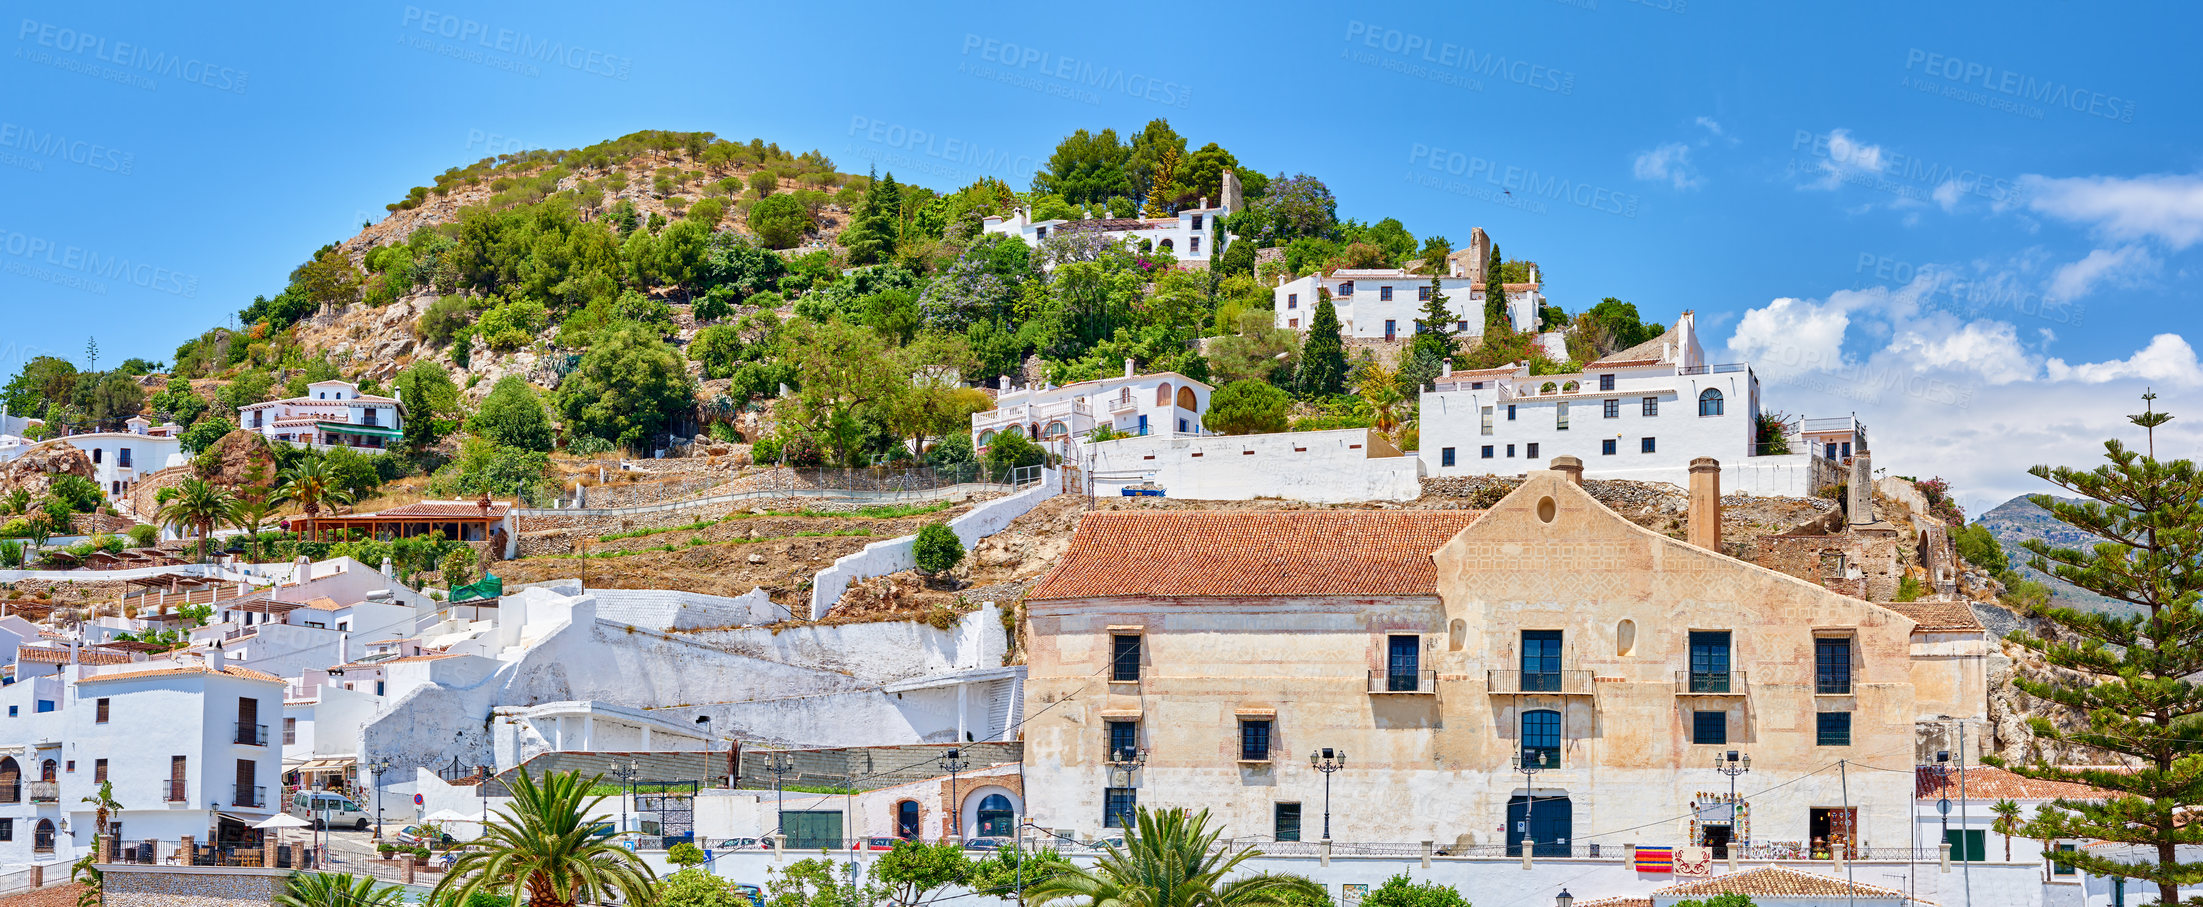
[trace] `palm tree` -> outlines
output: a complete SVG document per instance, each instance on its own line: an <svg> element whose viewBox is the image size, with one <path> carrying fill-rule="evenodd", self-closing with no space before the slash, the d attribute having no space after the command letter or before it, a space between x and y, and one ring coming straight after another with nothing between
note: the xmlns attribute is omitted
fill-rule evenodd
<svg viewBox="0 0 2203 907"><path fill-rule="evenodd" d="M1140 807L1135 828L1122 849L1113 846L1090 868L1081 867L1060 872L1029 887L1026 900L1033 907L1069 902L1091 907L1282 907L1323 897L1323 888L1299 876L1256 874L1226 881L1240 865L1261 854L1253 847L1234 850L1215 846L1221 830L1210 830L1208 809L1191 814L1181 810L1153 811Z"/></svg>
<svg viewBox="0 0 2203 907"><path fill-rule="evenodd" d="M277 506L266 494L239 498L234 524L240 529L247 533L247 544L250 557L257 561L263 558L264 541L259 537L270 523Z"/></svg>
<svg viewBox="0 0 2203 907"><path fill-rule="evenodd" d="M307 457L283 474L271 501L278 503L295 503L300 505L306 517L307 531L310 537L312 525L324 504L347 504L353 502L353 496L343 488L338 478L322 457Z"/></svg>
<svg viewBox="0 0 2203 907"><path fill-rule="evenodd" d="M1368 406L1377 430L1390 436L1401 427L1400 410L1406 400L1399 386L1397 372L1373 361L1361 365L1357 392Z"/></svg>
<svg viewBox="0 0 2203 907"><path fill-rule="evenodd" d="M190 478L176 486L162 489L156 496L158 507L155 518L179 530L188 528L195 531L200 541L201 557L205 557L208 539L216 525L224 523L235 524L238 520L238 500L227 488L196 478Z"/></svg>
<svg viewBox="0 0 2203 907"><path fill-rule="evenodd" d="M1992 824L1994 830L2004 836L2004 857L2006 862L2011 862L2011 837L2018 833L2019 824L2020 806L2012 799L2000 799L1991 805L1990 810L1996 817Z"/></svg>
<svg viewBox="0 0 2203 907"><path fill-rule="evenodd" d="M94 805L95 815L95 835L93 845L93 854L101 853L108 830L110 816L125 808L113 798L113 786L111 781L101 781L93 796L81 797L81 802Z"/></svg>
<svg viewBox="0 0 2203 907"><path fill-rule="evenodd" d="M603 776L584 778L577 772L551 772L537 782L523 767L512 787L512 803L487 823L481 838L464 845L465 851L431 893L432 903L467 903L475 893L502 895L519 904L523 891L531 907L570 907L582 901L600 903L615 897L631 905L651 904L654 872L632 852L618 845L606 816L587 815L607 796L590 794Z"/></svg>
<svg viewBox="0 0 2203 907"><path fill-rule="evenodd" d="M283 907L402 907L405 896L399 886L378 884L374 877L332 872L305 873L299 872L288 877L284 891L276 897L274 903Z"/></svg>

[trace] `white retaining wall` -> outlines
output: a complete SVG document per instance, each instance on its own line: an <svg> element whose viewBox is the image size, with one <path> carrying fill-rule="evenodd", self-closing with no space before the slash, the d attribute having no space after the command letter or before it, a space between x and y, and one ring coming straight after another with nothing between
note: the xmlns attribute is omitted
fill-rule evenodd
<svg viewBox="0 0 2203 907"><path fill-rule="evenodd" d="M1127 486L1150 482L1162 487L1166 497L1207 500L1288 499L1319 503L1343 503L1378 500L1407 501L1420 497L1420 467L1416 458L1391 453L1390 444L1368 429L1356 429L1247 435L1184 437L1150 436L1113 440L1092 445L1094 494L1115 497Z"/></svg>
<svg viewBox="0 0 2203 907"><path fill-rule="evenodd" d="M752 592L736 597L720 596L674 590L645 590L599 589L591 592L598 598L598 618L657 630L684 630L714 627L751 626L771 623L791 617L786 608L775 605L763 588L753 588Z"/></svg>
<svg viewBox="0 0 2203 907"><path fill-rule="evenodd" d="M853 582L915 569L914 549L915 535L870 544L858 551L838 559L815 576L811 596L811 620L823 619ZM948 523L967 550L986 537L1000 531L1041 503L1063 490L1062 471L1044 468L1042 481L1036 486L979 505Z"/></svg>

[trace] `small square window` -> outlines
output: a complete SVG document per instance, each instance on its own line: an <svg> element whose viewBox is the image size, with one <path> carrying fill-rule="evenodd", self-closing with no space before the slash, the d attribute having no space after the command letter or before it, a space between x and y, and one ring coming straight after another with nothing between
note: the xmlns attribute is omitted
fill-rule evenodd
<svg viewBox="0 0 2203 907"><path fill-rule="evenodd" d="M1108 749L1106 761L1117 762L1128 761L1132 755L1136 755L1138 747L1138 724L1134 721L1110 721L1105 723Z"/></svg>
<svg viewBox="0 0 2203 907"><path fill-rule="evenodd" d="M1461 320L1457 322L1456 330L1460 332L1466 332L1468 328L1468 322L1465 320ZM1477 384L1480 388L1481 383Z"/></svg>
<svg viewBox="0 0 2203 907"><path fill-rule="evenodd" d="M1615 389L1616 376L1610 372L1599 376L1599 389L1602 391L1611 391Z"/></svg>
<svg viewBox="0 0 2203 907"><path fill-rule="evenodd" d="M1617 443L1616 439L1603 439L1601 443L1602 447L1601 451L1602 455L1616 455Z"/></svg>
<svg viewBox="0 0 2203 907"><path fill-rule="evenodd" d="M1643 437L1641 440L1641 453L1650 454L1656 452L1656 442L1654 437Z"/></svg>
<svg viewBox="0 0 2203 907"><path fill-rule="evenodd" d="M1455 465L1455 447L1444 447L1441 451L1441 466L1450 467Z"/></svg>
<svg viewBox="0 0 2203 907"><path fill-rule="evenodd" d="M1728 742L1727 733L1727 713L1723 711L1694 711L1693 716L1693 743L1699 745L1724 745Z"/></svg>
<svg viewBox="0 0 2203 907"><path fill-rule="evenodd" d="M1276 803L1274 807L1274 838L1278 841L1301 841L1301 803Z"/></svg>
<svg viewBox="0 0 2203 907"><path fill-rule="evenodd" d="M1288 293L1288 309L1297 309L1297 293Z"/></svg>
<svg viewBox="0 0 2203 907"><path fill-rule="evenodd" d="M1654 396L1648 396L1641 399L1642 416L1652 417L1658 415L1658 398Z"/></svg>
<svg viewBox="0 0 2203 907"><path fill-rule="evenodd" d="M1609 419L1618 418L1619 412L1619 399L1608 399L1603 401L1603 417Z"/></svg>
<svg viewBox="0 0 2203 907"><path fill-rule="evenodd" d="M1393 298L1393 287L1389 285L1380 287L1380 301L1391 301Z"/></svg>
<svg viewBox="0 0 2203 907"><path fill-rule="evenodd" d="M1494 453L1495 449L1493 445L1483 445L1481 448L1481 458L1486 459L1490 459L1494 458Z"/></svg>
<svg viewBox="0 0 2203 907"><path fill-rule="evenodd" d="M1817 733L1816 746L1851 746L1852 716L1850 712L1817 712Z"/></svg>
<svg viewBox="0 0 2203 907"><path fill-rule="evenodd" d="M1514 458L1516 455L1516 445L1512 444L1508 444L1506 447L1506 458Z"/></svg>
<svg viewBox="0 0 2203 907"><path fill-rule="evenodd" d="M1427 286L1418 287L1418 301L1428 301L1430 298L1430 288Z"/></svg>
<svg viewBox="0 0 2203 907"><path fill-rule="evenodd" d="M1126 828L1135 827L1134 815L1137 807L1137 788L1116 788L1105 789L1105 810L1103 828Z"/></svg>
<svg viewBox="0 0 2203 907"><path fill-rule="evenodd" d="M1539 443L1535 442L1526 443L1526 449L1525 454L1527 458L1535 459L1539 457Z"/></svg>
<svg viewBox="0 0 2203 907"><path fill-rule="evenodd" d="M1272 721L1265 719L1249 719L1240 721L1240 761L1268 761L1270 757L1272 738Z"/></svg>
<svg viewBox="0 0 2203 907"><path fill-rule="evenodd" d="M1299 319L1293 318L1289 320L1289 328L1296 329L1299 327Z"/></svg>

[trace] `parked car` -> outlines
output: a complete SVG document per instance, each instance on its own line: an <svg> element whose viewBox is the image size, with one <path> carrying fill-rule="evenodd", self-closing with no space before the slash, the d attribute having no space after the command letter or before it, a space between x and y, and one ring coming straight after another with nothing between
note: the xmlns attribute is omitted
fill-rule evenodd
<svg viewBox="0 0 2203 907"><path fill-rule="evenodd" d="M1090 849L1101 850L1113 847L1121 849L1125 846L1125 840L1122 835L1094 839L1086 842L1085 846Z"/></svg>
<svg viewBox="0 0 2203 907"><path fill-rule="evenodd" d="M299 791L293 795L288 812L297 818L309 820L315 828L334 827L348 827L367 831L372 821L371 813L342 794L332 791Z"/></svg>
<svg viewBox="0 0 2203 907"><path fill-rule="evenodd" d="M745 883L732 883L731 887L736 894L747 899L751 907L764 907L763 891L759 886Z"/></svg>
<svg viewBox="0 0 2203 907"><path fill-rule="evenodd" d="M408 847L426 846L431 847L447 847L457 844L456 839L449 835L422 825L409 825L392 835L394 841Z"/></svg>
<svg viewBox="0 0 2203 907"><path fill-rule="evenodd" d="M874 836L861 839L851 849L867 851L892 851L894 847L901 839L890 836Z"/></svg>
<svg viewBox="0 0 2203 907"><path fill-rule="evenodd" d="M715 842L710 849L718 850L769 849L769 843L754 837L725 838Z"/></svg>
<svg viewBox="0 0 2203 907"><path fill-rule="evenodd" d="M972 850L998 850L1010 846L1010 840L1005 837L975 837L967 841L963 847Z"/></svg>

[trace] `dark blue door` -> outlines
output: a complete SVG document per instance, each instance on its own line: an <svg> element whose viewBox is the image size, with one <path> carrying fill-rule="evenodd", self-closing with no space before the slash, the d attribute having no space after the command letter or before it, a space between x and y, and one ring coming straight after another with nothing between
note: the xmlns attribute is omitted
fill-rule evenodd
<svg viewBox="0 0 2203 907"><path fill-rule="evenodd" d="M1561 631L1527 631L1522 632L1521 690L1525 692L1557 692L1561 690Z"/></svg>
<svg viewBox="0 0 2203 907"><path fill-rule="evenodd" d="M1701 631L1689 633L1690 661L1690 691L1702 693L1726 693L1730 690L1731 635L1728 631Z"/></svg>
<svg viewBox="0 0 2203 907"><path fill-rule="evenodd" d="M1572 807L1567 797L1537 797L1533 803L1529 797L1515 796L1510 799L1507 808L1507 856L1520 857L1525 832L1534 840L1533 855L1540 857L1565 857L1569 855L1572 832Z"/></svg>
<svg viewBox="0 0 2203 907"><path fill-rule="evenodd" d="M1389 640L1388 667L1388 690L1396 692L1418 692L1419 660L1419 636L1392 636Z"/></svg>

